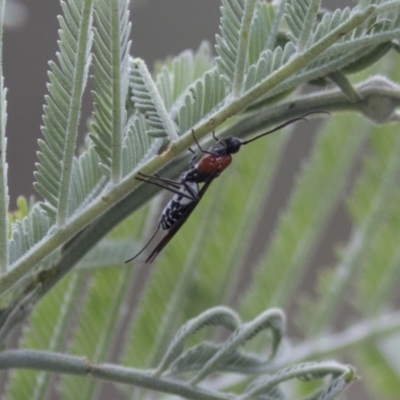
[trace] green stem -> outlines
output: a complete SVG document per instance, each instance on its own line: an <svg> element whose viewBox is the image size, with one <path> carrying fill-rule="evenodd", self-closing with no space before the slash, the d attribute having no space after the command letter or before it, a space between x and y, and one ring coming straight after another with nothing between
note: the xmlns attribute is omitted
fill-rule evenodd
<svg viewBox="0 0 400 400"><path fill-rule="evenodd" d="M379 45L393 40L393 38L400 36L400 28L392 30L388 32L383 32L377 33L372 36L363 37L357 38L351 41L352 42L337 43L331 47L324 53L324 57L332 57L344 54L347 52L354 51L354 49L364 49ZM394 48L396 48L396 44L393 44Z"/></svg>
<svg viewBox="0 0 400 400"><path fill-rule="evenodd" d="M184 383L176 380L165 378L156 378L151 375L151 371L141 371L113 364L92 364L88 359L81 357L43 351L25 350L8 350L0 353L0 369L20 368L33 370L48 371L54 373L68 374L87 377L93 379L101 379L119 383L129 384L144 388L166 393L174 394L188 399L201 400L233 400L234 398L230 395L219 393L215 393L204 389L191 387Z"/></svg>

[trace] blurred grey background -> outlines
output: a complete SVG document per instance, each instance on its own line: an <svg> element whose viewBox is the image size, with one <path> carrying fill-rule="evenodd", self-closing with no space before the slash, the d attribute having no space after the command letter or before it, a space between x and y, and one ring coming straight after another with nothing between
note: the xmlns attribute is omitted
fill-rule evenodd
<svg viewBox="0 0 400 400"><path fill-rule="evenodd" d="M16 208L15 202L18 195L30 196L35 193L33 186L34 163L36 162L37 140L41 136L42 110L46 91L48 60L54 60L57 49L58 25L56 15L60 14L60 4L58 0L9 0L8 16L11 26L6 27L4 35L4 66L5 84L8 89L8 112L7 131L8 143L7 160L9 164L10 206L11 210ZM220 0L131 0L132 42L131 52L134 56L143 58L150 68L155 61L170 55L175 55L188 48L197 49L202 40L208 40L214 44L215 33L218 32ZM288 161L280 171L279 183L274 190L274 195L260 225L260 230L267 226L271 234L278 211L282 208L302 159L306 156L311 146L313 134L308 127L308 131L294 136L289 145L286 156ZM331 264L334 260L333 253L336 244L346 240L349 230L349 225L343 206L339 206L332 220L332 224L329 229L312 261L314 267ZM91 111L91 101L90 94L86 93L80 133L85 132L85 122ZM362 385L355 385L347 397L355 400L368 398L362 390ZM324 6L331 9L344 6L351 1L323 1ZM305 285L302 290L310 290Z"/></svg>

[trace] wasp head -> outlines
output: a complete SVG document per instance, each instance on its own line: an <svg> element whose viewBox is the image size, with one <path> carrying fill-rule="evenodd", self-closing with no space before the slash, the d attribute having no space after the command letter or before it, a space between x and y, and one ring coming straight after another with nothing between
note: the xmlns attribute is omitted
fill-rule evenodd
<svg viewBox="0 0 400 400"><path fill-rule="evenodd" d="M242 144L242 141L236 138L232 137L228 137L222 139L216 144L210 148L210 151L215 154L220 156L224 155L237 153L239 151Z"/></svg>
<svg viewBox="0 0 400 400"><path fill-rule="evenodd" d="M223 138L222 142L225 146L228 153L231 154L237 153L239 151L242 144L242 141L234 137L228 137L224 139Z"/></svg>

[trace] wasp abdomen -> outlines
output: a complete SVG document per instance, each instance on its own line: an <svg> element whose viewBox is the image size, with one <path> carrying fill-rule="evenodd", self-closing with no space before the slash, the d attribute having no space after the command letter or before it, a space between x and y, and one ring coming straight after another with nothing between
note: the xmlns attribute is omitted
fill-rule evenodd
<svg viewBox="0 0 400 400"><path fill-rule="evenodd" d="M170 229L182 216L188 205L195 201L197 201L197 197L199 192L199 185L195 182L187 182L181 187L180 192L183 194L175 194L165 207L160 218L159 225L160 229L166 230Z"/></svg>

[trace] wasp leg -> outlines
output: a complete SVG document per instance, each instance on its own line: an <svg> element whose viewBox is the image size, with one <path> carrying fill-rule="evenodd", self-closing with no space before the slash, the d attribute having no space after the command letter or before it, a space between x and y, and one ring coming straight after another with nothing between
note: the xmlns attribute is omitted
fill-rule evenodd
<svg viewBox="0 0 400 400"><path fill-rule="evenodd" d="M190 161L189 166L191 169L194 168L195 163L197 156L194 150L189 147L188 149L192 154L191 160Z"/></svg>
<svg viewBox="0 0 400 400"><path fill-rule="evenodd" d="M195 136L194 130L193 129L191 130L193 138L197 146L201 152L206 154L215 155L212 152L205 150L202 148L197 139Z"/></svg>
<svg viewBox="0 0 400 400"><path fill-rule="evenodd" d="M214 139L218 144L219 142L222 146L226 147L226 146L220 139L216 137L215 132L214 130L212 133L213 140Z"/></svg>
<svg viewBox="0 0 400 400"><path fill-rule="evenodd" d="M140 172L138 172L138 174L146 178L156 180L154 181L159 181L172 186L178 189L183 186L183 183L181 182L176 181L161 177L159 175L155 174L154 176L148 175L146 175Z"/></svg>
<svg viewBox="0 0 400 400"><path fill-rule="evenodd" d="M193 197L193 190L185 185L186 184L181 184L189 191L191 195L182 192L175 188L167 186L157 182L155 182L137 177L135 179L161 188L171 192L179 195L193 201L197 200L197 197Z"/></svg>

